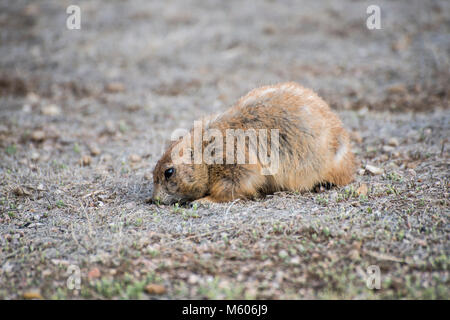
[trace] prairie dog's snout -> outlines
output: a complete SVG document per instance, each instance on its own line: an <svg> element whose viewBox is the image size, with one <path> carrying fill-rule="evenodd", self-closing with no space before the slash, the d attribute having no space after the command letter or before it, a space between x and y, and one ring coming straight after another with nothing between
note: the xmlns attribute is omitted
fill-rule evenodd
<svg viewBox="0 0 450 320"><path fill-rule="evenodd" d="M223 113L194 123L194 128L187 135L172 143L158 162L153 172L154 180L153 199L168 204L179 201L183 202L195 200L221 202L230 201L234 199L250 199L279 191L300 191L309 190L319 183L326 183L343 186L352 180L355 166L348 135L337 115L333 113L326 103L312 91L292 82L254 89L241 99L232 107Z"/></svg>

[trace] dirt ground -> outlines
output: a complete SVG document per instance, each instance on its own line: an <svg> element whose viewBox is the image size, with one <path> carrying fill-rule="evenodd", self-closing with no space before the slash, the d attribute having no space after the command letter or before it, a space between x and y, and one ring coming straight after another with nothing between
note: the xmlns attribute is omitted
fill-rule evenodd
<svg viewBox="0 0 450 320"><path fill-rule="evenodd" d="M376 1L381 8L381 30L366 29L367 7L374 1L122 1L0 0L0 298L92 299L117 298L185 299L198 298L221 299L449 299L449 159L450 1ZM161 206L147 203L152 191L151 172L174 128L190 128L196 118L225 109L253 87L284 81L296 81L317 91L339 114L352 134L354 149L360 163L354 182L346 187L305 193L279 193L259 201L240 201L203 207ZM81 7L81 30L66 29L66 7L74 3ZM366 285L368 266L378 266L381 277L381 289L371 289ZM383 172L370 173L366 165L375 166Z"/></svg>

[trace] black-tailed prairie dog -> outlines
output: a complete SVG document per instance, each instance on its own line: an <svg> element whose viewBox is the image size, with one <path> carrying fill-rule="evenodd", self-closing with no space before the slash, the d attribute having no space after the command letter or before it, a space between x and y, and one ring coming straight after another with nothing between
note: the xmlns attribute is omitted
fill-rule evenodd
<svg viewBox="0 0 450 320"><path fill-rule="evenodd" d="M293 82L256 88L238 100L236 104L223 113L205 118L195 123L194 128L172 143L157 163L153 173L154 188L153 199L165 204L193 201L203 202L225 202L237 199L252 199L279 191L306 191L321 183L328 183L340 186L347 184L352 181L355 168L355 163L348 134L339 118L316 93Z"/></svg>

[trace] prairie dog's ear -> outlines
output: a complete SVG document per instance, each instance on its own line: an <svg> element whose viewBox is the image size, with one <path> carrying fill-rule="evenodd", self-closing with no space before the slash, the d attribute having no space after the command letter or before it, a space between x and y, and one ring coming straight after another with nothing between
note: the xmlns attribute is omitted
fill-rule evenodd
<svg viewBox="0 0 450 320"><path fill-rule="evenodd" d="M173 143L173 141L169 140L170 139L165 139L163 143L162 142L163 150L163 154Z"/></svg>
<svg viewBox="0 0 450 320"><path fill-rule="evenodd" d="M195 160L194 159L194 152L193 148L186 148L186 150L190 156L191 161Z"/></svg>

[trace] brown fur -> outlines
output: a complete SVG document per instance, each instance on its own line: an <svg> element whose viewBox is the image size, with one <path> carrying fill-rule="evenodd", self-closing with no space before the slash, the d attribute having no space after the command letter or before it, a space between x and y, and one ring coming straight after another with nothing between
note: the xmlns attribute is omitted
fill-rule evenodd
<svg viewBox="0 0 450 320"><path fill-rule="evenodd" d="M261 175L262 166L259 160L256 164L209 164L172 164L171 153L176 144L187 143L181 139L173 143L158 162L154 170L154 189L153 198L158 199L163 203L198 200L202 201L224 202L236 199L251 199L278 191L301 191L310 190L319 183L329 183L340 186L352 182L355 165L348 135L339 118L320 97L311 90L292 82L258 88L253 90L243 97L232 107L220 115L203 120L204 128L219 129L225 138L225 129L279 129L280 152L279 170L273 175ZM168 179L164 177L165 170L171 167L175 168L175 174ZM204 148L212 141L205 141L202 148ZM248 158L248 145L246 141L246 153Z"/></svg>

